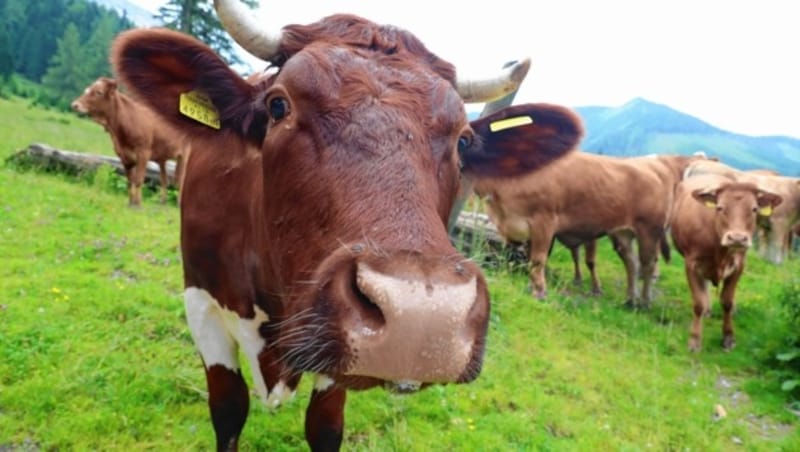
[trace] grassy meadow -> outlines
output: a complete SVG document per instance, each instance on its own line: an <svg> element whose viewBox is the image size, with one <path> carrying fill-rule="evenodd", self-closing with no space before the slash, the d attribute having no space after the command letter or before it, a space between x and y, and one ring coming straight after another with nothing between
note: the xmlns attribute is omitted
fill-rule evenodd
<svg viewBox="0 0 800 452"><path fill-rule="evenodd" d="M598 267L605 295L590 297L588 284L574 288L569 251L557 244L550 261L548 279L551 296L540 302L528 295L526 271L486 265L493 305L485 364L481 376L472 384L434 387L407 397L376 390L350 393L347 402L344 451L670 450L691 451L751 451L800 450L797 405L781 387L782 371L774 356L787 347L786 338L795 331L779 299L800 276L800 258L775 267L752 253L737 293L737 347L729 353L721 350L720 311L716 297L704 331L703 351L694 355L686 351L691 310L680 256L675 252L671 263L661 263L653 309L641 313L623 309L624 269L605 239L599 245ZM0 451L30 450L177 451L214 450L213 432L206 407L204 375L184 321L178 209L174 204L160 205L154 192L146 196L141 209L130 209L118 177L105 170L78 178L8 165L6 158L34 141L60 148L110 154L112 144L100 126L76 116L31 108L21 99L0 99ZM241 442L242 451L304 451L303 418L311 386L306 378L293 401L273 412L254 399Z"/></svg>

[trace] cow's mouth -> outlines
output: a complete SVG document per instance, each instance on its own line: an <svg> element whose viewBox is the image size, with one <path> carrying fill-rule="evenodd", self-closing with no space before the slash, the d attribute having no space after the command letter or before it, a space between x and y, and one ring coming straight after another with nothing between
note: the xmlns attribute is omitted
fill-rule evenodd
<svg viewBox="0 0 800 452"><path fill-rule="evenodd" d="M399 381L388 381L384 383L384 388L388 391L397 394L408 394L413 393L419 391L423 386L422 382L410 380L401 380Z"/></svg>

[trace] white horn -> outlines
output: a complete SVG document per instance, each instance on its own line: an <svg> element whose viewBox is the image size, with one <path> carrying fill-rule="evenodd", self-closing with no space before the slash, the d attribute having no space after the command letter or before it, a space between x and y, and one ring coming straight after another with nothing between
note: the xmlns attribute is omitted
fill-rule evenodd
<svg viewBox="0 0 800 452"><path fill-rule="evenodd" d="M251 11L247 10L238 0L214 0L214 5L222 25L236 42L249 53L263 60L267 61L276 54L282 33L272 34L261 29L252 16Z"/></svg>
<svg viewBox="0 0 800 452"><path fill-rule="evenodd" d="M516 61L505 65L501 74L493 78L483 79L475 79L463 80L457 76L457 90L461 96L465 103L476 103L489 102L498 99L511 93L517 90L527 74L530 68L531 61L529 57L521 61Z"/></svg>

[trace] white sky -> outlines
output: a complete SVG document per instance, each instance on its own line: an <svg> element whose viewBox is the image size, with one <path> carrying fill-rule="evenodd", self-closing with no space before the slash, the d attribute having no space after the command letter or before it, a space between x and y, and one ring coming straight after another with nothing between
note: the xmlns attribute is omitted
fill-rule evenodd
<svg viewBox="0 0 800 452"><path fill-rule="evenodd" d="M267 25L277 29L287 23L310 23L335 12L355 13L378 23L395 25L414 32L431 51L455 64L461 73L485 75L509 60L531 57L533 65L514 102L550 102L572 107L589 105L618 106L636 97L667 105L729 131L751 135L786 135L800 138L800 3L795 0L534 0L524 1L492 0L481 2L450 0L411 0L388 2L373 0L280 0L261 0L261 10L253 13ZM130 0L154 11L165 0Z"/></svg>

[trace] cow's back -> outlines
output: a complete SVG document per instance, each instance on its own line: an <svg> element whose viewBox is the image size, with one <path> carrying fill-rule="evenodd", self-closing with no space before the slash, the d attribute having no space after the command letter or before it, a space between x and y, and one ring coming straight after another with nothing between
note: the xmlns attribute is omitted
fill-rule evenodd
<svg viewBox="0 0 800 452"><path fill-rule="evenodd" d="M479 196L489 196L492 202L501 206L506 218L526 218L542 214L557 214L558 230L596 236L600 232L631 226L641 212L659 207L662 202L651 187L660 183L655 173L642 170L625 162L622 158L597 155L578 151L565 156L534 174L508 179L487 179L478 181L475 190Z"/></svg>

